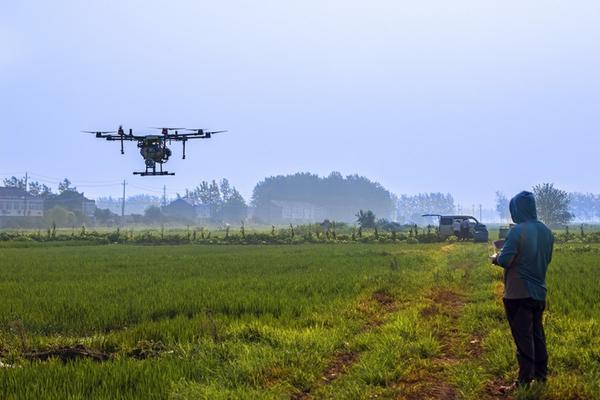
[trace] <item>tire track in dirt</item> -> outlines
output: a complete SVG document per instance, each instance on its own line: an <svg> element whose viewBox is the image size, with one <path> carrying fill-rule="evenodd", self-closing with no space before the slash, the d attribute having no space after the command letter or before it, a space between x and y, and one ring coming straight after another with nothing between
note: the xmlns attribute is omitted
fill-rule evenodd
<svg viewBox="0 0 600 400"><path fill-rule="evenodd" d="M380 290L373 293L373 294L359 303L356 310L364 320L364 324L356 335L366 332L375 330L382 326L388 317L399 308L393 296L386 291ZM360 358L360 352L349 350L339 350L333 357L319 379L310 387L291 396L291 400L305 400L313 398L313 393L320 387L331 384L346 373Z"/></svg>
<svg viewBox="0 0 600 400"><path fill-rule="evenodd" d="M462 337L457 324L465 304L465 298L464 294L456 290L443 287L434 287L426 298L432 303L421 310L421 317L425 320L429 320L441 315L449 320L448 328L435 331L434 333L440 344L441 350L439 356L431 360L432 364L425 369L414 370L407 376L392 386L396 394L396 399L411 400L439 399L449 400L459 398L456 389L448 383L448 367L460 363L462 358L458 351Z"/></svg>

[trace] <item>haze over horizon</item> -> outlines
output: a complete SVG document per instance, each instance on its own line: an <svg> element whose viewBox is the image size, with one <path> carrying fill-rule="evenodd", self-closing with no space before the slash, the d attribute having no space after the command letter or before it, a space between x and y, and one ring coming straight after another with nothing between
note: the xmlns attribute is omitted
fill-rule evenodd
<svg viewBox="0 0 600 400"><path fill-rule="evenodd" d="M191 1L27 1L0 3L0 117L4 147L0 178L29 171L35 180L50 182L67 177L89 196L120 195L123 178L130 184L128 192L158 194L166 183L171 196L203 181L225 177L249 200L254 185L266 176L299 172L357 174L379 182L393 193L450 192L460 204L493 207L496 189L511 195L538 183L552 182L563 190L600 193L600 182L590 177L597 168L600 92L599 3L591 1L552 2L526 1L480 2L476 0L404 2L385 0L371 2L311 0L297 3L266 1L195 2ZM120 124L140 131L149 126L178 126L229 130L226 134L188 144L186 160L181 160L181 144L172 144L173 156L164 168L177 174L172 177L138 177L130 174L144 168L136 145L127 143L125 156L120 155L118 144L95 139L80 130L112 130Z"/></svg>

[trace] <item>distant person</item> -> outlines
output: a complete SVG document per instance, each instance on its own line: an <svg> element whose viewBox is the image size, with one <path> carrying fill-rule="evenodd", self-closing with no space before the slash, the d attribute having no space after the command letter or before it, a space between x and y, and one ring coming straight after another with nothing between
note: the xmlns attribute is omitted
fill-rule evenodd
<svg viewBox="0 0 600 400"><path fill-rule="evenodd" d="M498 256L491 261L504 268L504 293L503 300L506 314L517 350L519 369L518 381L511 385L500 388L504 392L512 390L519 386L526 386L534 381L545 382L547 378L547 369L548 357L542 320L547 290L545 280L547 268L552 259L554 239L551 231L537 219L536 205L534 195L529 192L521 192L510 201L510 212L513 220L516 224L510 231Z"/></svg>
<svg viewBox="0 0 600 400"><path fill-rule="evenodd" d="M470 224L468 219L464 219L461 223L460 228L462 240L468 240L469 238L469 236Z"/></svg>
<svg viewBox="0 0 600 400"><path fill-rule="evenodd" d="M460 233L461 225L459 220L458 219L454 219L453 221L452 228L455 236L459 239L461 238Z"/></svg>

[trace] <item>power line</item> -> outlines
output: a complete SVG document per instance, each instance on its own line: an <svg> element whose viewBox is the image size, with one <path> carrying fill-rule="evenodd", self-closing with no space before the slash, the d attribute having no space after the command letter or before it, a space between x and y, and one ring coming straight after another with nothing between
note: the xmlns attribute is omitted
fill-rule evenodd
<svg viewBox="0 0 600 400"><path fill-rule="evenodd" d="M143 187L133 184L129 183L129 185L130 187L154 193L158 194L162 194L163 192L160 190L156 189L152 189Z"/></svg>
<svg viewBox="0 0 600 400"><path fill-rule="evenodd" d="M40 182L56 184L63 182L64 179L57 178L51 177L33 172L13 172L11 173L5 172L0 174L0 176L14 176L24 174L26 174L30 177L34 178ZM103 186L120 185L120 181L97 181L77 180L76 183L80 186Z"/></svg>

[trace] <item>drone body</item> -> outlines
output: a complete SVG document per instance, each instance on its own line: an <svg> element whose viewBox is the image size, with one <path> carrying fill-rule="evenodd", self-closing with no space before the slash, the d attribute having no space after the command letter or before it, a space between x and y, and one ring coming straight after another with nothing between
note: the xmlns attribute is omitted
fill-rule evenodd
<svg viewBox="0 0 600 400"><path fill-rule="evenodd" d="M175 175L167 171L163 171L162 165L167 162L172 152L167 146L167 142L178 141L182 142L183 148L183 159L186 159L185 150L187 141L193 139L210 139L213 134L225 132L227 131L207 131L203 129L167 128L153 128L162 130L160 135L134 135L132 128L127 135L121 125L117 131L85 131L83 132L95 134L96 138L101 138L110 141L121 141L121 154L124 154L124 141L136 141L141 154L145 162L145 171L133 172L134 175L147 176ZM178 134L181 129L194 132ZM157 171L157 164L160 169Z"/></svg>

